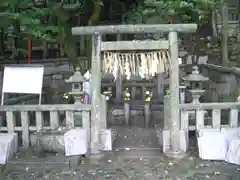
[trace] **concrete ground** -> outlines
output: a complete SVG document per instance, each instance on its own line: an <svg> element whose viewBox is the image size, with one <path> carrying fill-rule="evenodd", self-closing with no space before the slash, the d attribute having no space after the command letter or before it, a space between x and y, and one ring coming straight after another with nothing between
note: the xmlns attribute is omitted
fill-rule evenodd
<svg viewBox="0 0 240 180"><path fill-rule="evenodd" d="M13 169L5 169L1 174L1 179L10 180L21 180L19 179L28 180L43 180L47 179L64 180L107 180L105 179L114 180L156 180L160 179L169 180L204 180L208 179L217 180L238 180L240 176L240 172L238 167L220 162L208 162L200 161L193 157L188 157L180 161L176 161L165 158L163 156L154 158L146 158L142 157L138 159L136 157L132 158L124 158L114 155L103 160L98 164L83 163L78 166L80 167L73 169L69 169L66 167L61 168L56 166L48 169L36 169L29 167L22 171Z"/></svg>
<svg viewBox="0 0 240 180"><path fill-rule="evenodd" d="M215 180L238 180L240 176L240 167L235 165L228 164L224 162L214 161L203 161L197 158L196 150L191 152L185 158L180 160L176 160L165 157L161 151L161 150L155 129L133 128L117 128L118 134L114 144L114 148L113 152L105 153L103 158L97 162L93 163L87 158L83 159L82 160L77 168L69 168L69 165L64 156L60 155L47 155L37 156L32 152L22 152L14 158L4 167L1 168L0 179L11 180L22 180L20 179L29 180L79 180L146 180L156 180L160 179L167 180L204 180L208 179Z"/></svg>

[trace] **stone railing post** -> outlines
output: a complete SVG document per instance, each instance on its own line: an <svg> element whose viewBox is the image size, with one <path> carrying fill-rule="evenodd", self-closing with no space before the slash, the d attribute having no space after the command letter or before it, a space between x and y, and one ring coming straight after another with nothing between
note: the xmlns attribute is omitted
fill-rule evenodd
<svg viewBox="0 0 240 180"><path fill-rule="evenodd" d="M148 90L146 91L145 92L145 97L144 102L145 100L144 109L145 123L145 127L148 128L151 116L150 106L152 97L152 92Z"/></svg>
<svg viewBox="0 0 240 180"><path fill-rule="evenodd" d="M170 100L169 96L165 95L167 96L164 96L164 129L168 130L170 127L169 125L170 121L170 107L171 109L170 104Z"/></svg>
<svg viewBox="0 0 240 180"><path fill-rule="evenodd" d="M131 97L129 96L131 96L128 88L126 88L124 92L124 117L125 125L129 125L130 115L131 111L130 113L130 101Z"/></svg>
<svg viewBox="0 0 240 180"><path fill-rule="evenodd" d="M106 95L103 95L102 93L101 98L101 118L100 129L106 129L107 127L107 104Z"/></svg>

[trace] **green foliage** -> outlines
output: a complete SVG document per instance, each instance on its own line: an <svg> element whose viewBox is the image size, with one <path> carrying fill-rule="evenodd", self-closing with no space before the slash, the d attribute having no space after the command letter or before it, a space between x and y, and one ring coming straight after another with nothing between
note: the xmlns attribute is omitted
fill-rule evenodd
<svg viewBox="0 0 240 180"><path fill-rule="evenodd" d="M1 0L0 5L0 19L1 17L0 26L1 30L4 31L7 36L9 41L16 40L20 41L27 38L27 34L30 33L31 35L31 39L45 40L55 42L62 44L67 44L68 47L74 47L74 45L68 45L70 44L74 44L73 38L71 32L71 28L72 26L71 21L71 17L80 12L81 12L85 5L86 0L71 0L70 3L66 4L65 1L56 0L46 1L47 3L44 7L44 5L38 6L40 5L33 4L34 0L33 1L27 0ZM25 51L20 47L15 47L13 54L20 53L26 55ZM40 1L38 0L34 2ZM67 52L64 53L68 54Z"/></svg>
<svg viewBox="0 0 240 180"><path fill-rule="evenodd" d="M64 21L62 20L68 21L71 16L72 15L83 8L86 0L76 0L70 4L62 4L57 0L53 0L47 2L49 2L46 7L37 7L32 4L32 1L26 0L12 0L4 1L4 0L0 2L1 11L0 16L1 17L0 28L8 28L12 25L15 20L21 25L21 33L31 32L32 38L50 40L56 40L56 37L61 34L61 23L56 24L50 23L44 23L46 24L41 23L40 19L43 18L50 20L57 19L57 21Z"/></svg>
<svg viewBox="0 0 240 180"><path fill-rule="evenodd" d="M215 0L148 0L142 4L138 4L133 7L132 10L125 15L125 22L131 24L143 23L148 24L154 24L169 23L171 15L173 18L173 23L192 23L203 24L207 22L211 19L211 15L212 11L216 8L219 1Z"/></svg>

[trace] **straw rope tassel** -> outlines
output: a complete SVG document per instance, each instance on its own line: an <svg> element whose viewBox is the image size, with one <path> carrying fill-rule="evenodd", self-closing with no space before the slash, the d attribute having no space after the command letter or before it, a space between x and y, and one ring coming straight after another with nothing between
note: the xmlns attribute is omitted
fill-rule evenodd
<svg viewBox="0 0 240 180"><path fill-rule="evenodd" d="M163 52L163 61L164 65L163 72L167 71L165 70L168 69L167 66L167 59L166 54L167 56L166 52L167 51Z"/></svg>
<svg viewBox="0 0 240 180"><path fill-rule="evenodd" d="M159 62L158 61L157 52L156 52L152 54L154 55L153 56L152 59L153 57L152 68L152 75L151 73L152 77L156 75L158 71L158 66Z"/></svg>
<svg viewBox="0 0 240 180"><path fill-rule="evenodd" d="M102 72L106 73L106 70L107 58L106 52L104 52L103 57L103 63L102 68Z"/></svg>
<svg viewBox="0 0 240 180"><path fill-rule="evenodd" d="M131 55L132 59L131 57L132 63L132 72L135 77L136 75L136 63L135 58L136 54L131 53Z"/></svg>
<svg viewBox="0 0 240 180"><path fill-rule="evenodd" d="M114 69L114 57L112 53L108 53L108 73L112 74Z"/></svg>
<svg viewBox="0 0 240 180"><path fill-rule="evenodd" d="M106 73L109 73L111 67L110 66L110 60L111 62L109 54L107 51L105 54L104 52L104 62L103 69L104 67L103 71Z"/></svg>
<svg viewBox="0 0 240 180"><path fill-rule="evenodd" d="M132 75L133 73L134 75L133 70L134 72L133 67L133 63L134 63L132 59L132 55L130 54L128 54L128 59L130 66L130 70L129 68L130 74L130 78Z"/></svg>
<svg viewBox="0 0 240 180"><path fill-rule="evenodd" d="M119 63L120 73L121 77L125 76L124 75L123 62L123 55L122 54L118 54Z"/></svg>
<svg viewBox="0 0 240 180"><path fill-rule="evenodd" d="M163 62L164 65L162 69L160 70L163 72L165 72L166 68L167 70L166 59L166 53L164 52L161 53L161 58Z"/></svg>
<svg viewBox="0 0 240 180"><path fill-rule="evenodd" d="M146 79L149 79L150 68L149 67L149 61L151 60L150 57L149 53L147 53L145 54L146 62L146 66L145 70L146 74Z"/></svg>
<svg viewBox="0 0 240 180"><path fill-rule="evenodd" d="M149 77L153 77L155 75L155 71L153 67L154 61L154 57L153 59L154 55L155 52L153 52L150 54L151 60L149 64L149 66L151 70L149 76Z"/></svg>
<svg viewBox="0 0 240 180"><path fill-rule="evenodd" d="M169 69L168 64L169 62L168 61L167 52L165 51L164 55L165 67L164 71L168 71Z"/></svg>
<svg viewBox="0 0 240 180"><path fill-rule="evenodd" d="M125 75L126 79L129 80L130 78L130 73L131 75L130 71L130 67L129 58L128 54L125 54L125 65L124 63Z"/></svg>
<svg viewBox="0 0 240 180"><path fill-rule="evenodd" d="M106 60L107 62L106 52L104 52L103 55L103 59L102 68L102 72L105 73L106 73L106 63L107 65Z"/></svg>
<svg viewBox="0 0 240 180"><path fill-rule="evenodd" d="M144 58L145 60L144 54L141 53L140 56L140 69L139 67L140 72L139 70L141 78L145 78L145 63Z"/></svg>
<svg viewBox="0 0 240 180"><path fill-rule="evenodd" d="M116 78L115 76L119 75L117 71L120 70L120 76L125 76L128 80L132 75L136 76L140 76L142 78L146 78L148 79L154 77L157 73L168 72L171 68L170 59L170 55L168 51L157 51L159 52L137 53L124 53L104 52L103 55L102 72L106 74L111 74Z"/></svg>
<svg viewBox="0 0 240 180"><path fill-rule="evenodd" d="M118 75L119 65L119 60L117 54L112 54L113 60L114 61L113 65L114 63L112 73L115 79L116 80L119 74Z"/></svg>

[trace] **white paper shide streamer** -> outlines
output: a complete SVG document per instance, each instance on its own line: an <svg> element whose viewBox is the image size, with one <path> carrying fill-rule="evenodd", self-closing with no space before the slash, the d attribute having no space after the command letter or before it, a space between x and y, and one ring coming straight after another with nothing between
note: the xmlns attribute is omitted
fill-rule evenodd
<svg viewBox="0 0 240 180"><path fill-rule="evenodd" d="M114 59L113 70L112 75L114 76L114 80L116 80L118 75L119 68L118 59L116 54L114 54Z"/></svg>
<svg viewBox="0 0 240 180"><path fill-rule="evenodd" d="M140 52L128 53L104 52L103 65L103 70L102 68L103 73L113 75L115 79L117 78L119 70L120 70L120 75L126 78L124 79L130 80L132 76L138 75L143 79L149 79L153 77L158 73L168 72L170 68L169 59L169 55L168 51L156 51L154 52L150 52L144 53Z"/></svg>

